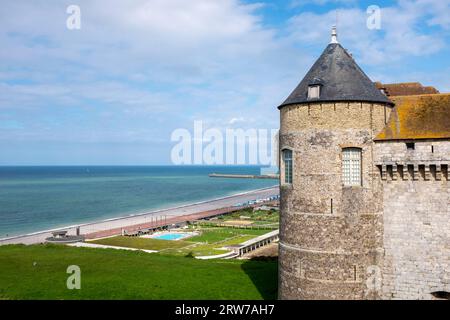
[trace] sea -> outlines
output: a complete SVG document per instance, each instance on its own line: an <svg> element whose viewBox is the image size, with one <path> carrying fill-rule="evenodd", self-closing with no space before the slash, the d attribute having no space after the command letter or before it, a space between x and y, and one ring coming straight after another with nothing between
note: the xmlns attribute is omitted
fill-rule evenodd
<svg viewBox="0 0 450 320"><path fill-rule="evenodd" d="M7 237L78 224L91 222L165 208L218 198L247 191L278 185L278 180L260 179L210 178L208 173L247 174L260 174L260 166L0 166L0 238Z"/></svg>

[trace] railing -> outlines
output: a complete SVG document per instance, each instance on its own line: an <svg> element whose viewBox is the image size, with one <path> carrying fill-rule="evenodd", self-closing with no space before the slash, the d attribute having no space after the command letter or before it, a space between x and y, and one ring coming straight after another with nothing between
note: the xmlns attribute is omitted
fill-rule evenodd
<svg viewBox="0 0 450 320"><path fill-rule="evenodd" d="M271 243L279 240L279 231L278 229L273 231L242 243L238 248L234 249L235 253L239 256L241 256L245 254L267 245Z"/></svg>

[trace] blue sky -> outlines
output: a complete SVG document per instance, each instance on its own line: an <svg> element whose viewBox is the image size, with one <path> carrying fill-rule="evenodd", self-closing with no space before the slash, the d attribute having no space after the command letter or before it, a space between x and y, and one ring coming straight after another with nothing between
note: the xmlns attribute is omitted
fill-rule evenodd
<svg viewBox="0 0 450 320"><path fill-rule="evenodd" d="M101 0L40 1L4 0L0 11L0 165L89 164L170 164L171 132L178 128L192 129L194 120L202 120L205 126L221 129L230 128L278 128L279 120L277 106L287 97L328 43L331 25L335 23L338 10L338 33L341 44L351 52L364 71L375 81L390 82L419 81L426 85L433 85L442 92L450 92L450 7L450 0L370 1L332 0L252 1L224 0ZM66 29L66 8L73 4L79 5L81 12L81 30ZM369 30L366 26L367 15L366 10L369 5L378 5L381 9L381 30Z"/></svg>

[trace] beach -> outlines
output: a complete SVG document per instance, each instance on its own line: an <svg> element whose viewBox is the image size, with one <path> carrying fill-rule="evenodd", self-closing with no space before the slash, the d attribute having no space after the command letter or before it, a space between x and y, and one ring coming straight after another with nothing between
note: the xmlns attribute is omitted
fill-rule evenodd
<svg viewBox="0 0 450 320"><path fill-rule="evenodd" d="M4 167L0 166L0 239L73 225L79 225L136 214L177 207L259 189L270 187L278 182L266 179L243 179L211 178L207 175L212 172L244 174L259 174L260 167L187 166L48 166Z"/></svg>
<svg viewBox="0 0 450 320"><path fill-rule="evenodd" d="M211 212L220 212L220 210L227 210L239 203L258 199L262 199L279 194L279 189L277 185L273 187L265 188L246 192L242 192L232 195L175 207L156 210L104 220L96 222L68 226L66 227L43 231L7 238L0 239L0 245L11 244L35 244L44 242L46 238L52 236L52 231L61 230L67 230L69 234L75 234L78 226L81 234L94 234L100 236L107 236L115 234L121 230L131 226L143 226L154 223L156 221L164 221L173 223L178 221L191 220L210 215Z"/></svg>

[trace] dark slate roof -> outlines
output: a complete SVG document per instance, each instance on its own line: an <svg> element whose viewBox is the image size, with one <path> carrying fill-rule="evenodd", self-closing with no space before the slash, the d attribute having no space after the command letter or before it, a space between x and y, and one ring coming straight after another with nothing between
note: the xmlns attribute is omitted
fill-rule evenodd
<svg viewBox="0 0 450 320"><path fill-rule="evenodd" d="M327 102L352 101L375 102L393 104L375 85L361 69L347 51L338 43L330 43L300 83L290 95L278 108L291 104L314 102L322 101ZM308 87L310 84L321 84L320 99L307 99Z"/></svg>

